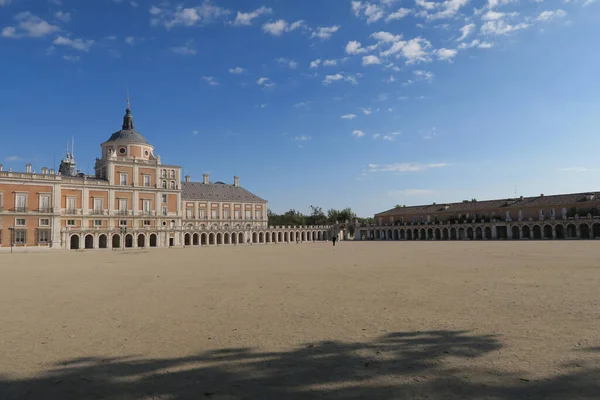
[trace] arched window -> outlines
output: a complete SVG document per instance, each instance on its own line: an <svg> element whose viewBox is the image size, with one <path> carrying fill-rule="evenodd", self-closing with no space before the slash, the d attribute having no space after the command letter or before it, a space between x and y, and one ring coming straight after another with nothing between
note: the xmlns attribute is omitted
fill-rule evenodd
<svg viewBox="0 0 600 400"><path fill-rule="evenodd" d="M167 172L164 168L162 171L162 178L167 178Z"/></svg>
<svg viewBox="0 0 600 400"><path fill-rule="evenodd" d="M162 188L165 188L166 190L167 186L167 182L163 180L162 183Z"/></svg>
<svg viewBox="0 0 600 400"><path fill-rule="evenodd" d="M170 172L170 178L173 179L175 178L175 172L176 171L172 170Z"/></svg>
<svg viewBox="0 0 600 400"><path fill-rule="evenodd" d="M173 181L170 182L170 187L171 189L175 189L175 182Z"/></svg>

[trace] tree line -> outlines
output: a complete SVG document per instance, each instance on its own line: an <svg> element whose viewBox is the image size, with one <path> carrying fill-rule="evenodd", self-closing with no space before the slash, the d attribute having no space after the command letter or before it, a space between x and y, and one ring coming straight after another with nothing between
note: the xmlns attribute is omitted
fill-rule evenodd
<svg viewBox="0 0 600 400"><path fill-rule="evenodd" d="M322 225L332 225L336 223L353 223L357 220L361 223L370 223L374 222L374 218L358 218L351 208L345 208L341 210L334 209L330 209L325 213L321 207L311 205L309 214L308 215L294 209L292 209L282 214L275 214L272 210L268 210L268 222L270 226L279 226L294 225L299 226Z"/></svg>

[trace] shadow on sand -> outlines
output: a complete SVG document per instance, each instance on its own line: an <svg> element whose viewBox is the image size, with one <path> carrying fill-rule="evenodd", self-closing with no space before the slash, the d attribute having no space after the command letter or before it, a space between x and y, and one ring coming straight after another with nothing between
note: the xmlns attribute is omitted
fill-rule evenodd
<svg viewBox="0 0 600 400"><path fill-rule="evenodd" d="M418 399L600 399L600 370L580 368L574 373L536 381L527 381L515 372L509 374L491 370L472 369L455 365L468 365L470 360L502 348L495 336L475 336L463 331L428 331L424 332L399 332L386 335L368 343L323 342L306 345L291 351L279 352L261 352L245 348L234 348L207 352L188 357L159 359L125 358L82 358L63 361L43 375L31 379L11 380L0 377L0 400L23 399L150 399L173 400L196 399L377 399L381 400ZM448 359L459 361L452 364Z"/></svg>

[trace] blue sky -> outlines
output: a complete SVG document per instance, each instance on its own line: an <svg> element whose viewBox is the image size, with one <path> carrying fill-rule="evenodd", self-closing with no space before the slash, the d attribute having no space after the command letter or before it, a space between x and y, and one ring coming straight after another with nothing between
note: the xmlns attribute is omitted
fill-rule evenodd
<svg viewBox="0 0 600 400"><path fill-rule="evenodd" d="M75 156L82 171L91 172L102 142L120 128L128 88L137 130L144 134L165 163L180 164L196 181L207 171L213 180L231 181L234 174L240 175L242 185L270 201L270 208L279 213L294 208L307 212L310 204L331 208L351 207L363 217L399 205L515 196L598 190L600 131L600 0L476 0L425 1L401 0L261 0L166 1L124 0L0 0L0 163L20 171L28 161L38 170L60 159L67 141L75 137Z"/></svg>

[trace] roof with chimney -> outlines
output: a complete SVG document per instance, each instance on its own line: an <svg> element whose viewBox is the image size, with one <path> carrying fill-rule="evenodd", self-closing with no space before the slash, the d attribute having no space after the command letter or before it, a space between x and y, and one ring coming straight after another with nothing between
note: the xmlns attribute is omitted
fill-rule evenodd
<svg viewBox="0 0 600 400"><path fill-rule="evenodd" d="M507 198L503 199L479 201L475 200L466 200L456 203L443 203L424 205L397 207L374 215L377 217L411 215L417 213L428 213L445 212L454 213L479 212L503 208L508 210L511 209L518 209L523 207L544 206L565 206L579 203L586 204L598 203L600 200L600 192L587 192L583 193L562 194L554 195L543 195L531 197Z"/></svg>
<svg viewBox="0 0 600 400"><path fill-rule="evenodd" d="M242 187L223 183L223 182L208 183L196 182L181 182L182 192L182 200L207 201L232 201L253 203L265 203L267 201L250 192Z"/></svg>
<svg viewBox="0 0 600 400"><path fill-rule="evenodd" d="M133 121L133 117L131 113L131 109L129 107L126 109L126 113L123 119L123 124L121 130L114 133L111 136L105 143L113 142L120 144L143 144L148 145L148 143L143 135L136 131L134 125Z"/></svg>

